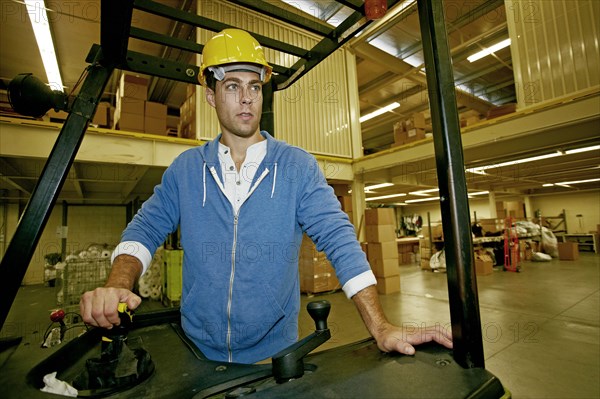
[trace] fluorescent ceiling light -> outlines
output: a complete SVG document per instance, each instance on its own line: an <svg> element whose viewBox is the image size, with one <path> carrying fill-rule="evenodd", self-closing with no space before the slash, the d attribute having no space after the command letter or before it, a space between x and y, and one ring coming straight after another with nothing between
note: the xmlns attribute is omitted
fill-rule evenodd
<svg viewBox="0 0 600 399"><path fill-rule="evenodd" d="M468 193L468 195L474 196L481 195L489 194L489 191L479 191L481 192Z"/></svg>
<svg viewBox="0 0 600 399"><path fill-rule="evenodd" d="M49 86L54 90L58 90L63 91L63 85L57 60L54 46L50 30L45 4L43 0L25 0L27 11L33 28L37 43L46 73Z"/></svg>
<svg viewBox="0 0 600 399"><path fill-rule="evenodd" d="M362 123L363 122L371 119L390 111L400 107L400 105L398 102L394 102L390 104L375 111L360 117L359 121Z"/></svg>
<svg viewBox="0 0 600 399"><path fill-rule="evenodd" d="M401 194L396 194L386 195L374 197L366 198L365 201L370 201L386 199L391 198L401 197L407 195L404 193L399 193Z"/></svg>
<svg viewBox="0 0 600 399"><path fill-rule="evenodd" d="M480 174L485 174L485 170L490 169L497 168L525 163L551 158L563 155L562 153L558 152L553 152L555 153L546 154L538 156L531 157L510 161L489 165L467 169L466 171L471 173Z"/></svg>
<svg viewBox="0 0 600 399"><path fill-rule="evenodd" d="M485 175L487 169L497 168L531 162L560 156L586 152L591 151L600 150L600 145L596 145L592 146L567 150L565 151L558 151L551 153L538 156L531 157L510 161L494 164L471 168L466 169L466 173L467 172L475 174Z"/></svg>
<svg viewBox="0 0 600 399"><path fill-rule="evenodd" d="M600 178L594 178L592 179L581 180L575 181L569 181L565 182L553 183L544 184L543 187L558 186L566 186L570 185L575 184L587 183L600 181Z"/></svg>
<svg viewBox="0 0 600 399"><path fill-rule="evenodd" d="M580 148L576 149L567 150L566 149L565 154L570 155L568 154L573 154L591 151L598 150L600 150L600 145L595 145L593 146Z"/></svg>
<svg viewBox="0 0 600 399"><path fill-rule="evenodd" d="M428 198L414 199L410 200L406 200L405 203L413 203L430 201L439 200L439 197L430 197Z"/></svg>
<svg viewBox="0 0 600 399"><path fill-rule="evenodd" d="M469 62L473 62L493 53L510 45L511 43L511 39L509 38L482 50L468 57L467 59Z"/></svg>
<svg viewBox="0 0 600 399"><path fill-rule="evenodd" d="M368 190L376 190L374 189L389 187L395 185L392 183L381 183L379 184L372 185L368 186L365 186L365 192Z"/></svg>
<svg viewBox="0 0 600 399"><path fill-rule="evenodd" d="M419 190L419 191L410 192L408 193L412 195L423 196L429 196L429 194L427 193L438 192L439 190L439 188L432 188L434 189Z"/></svg>

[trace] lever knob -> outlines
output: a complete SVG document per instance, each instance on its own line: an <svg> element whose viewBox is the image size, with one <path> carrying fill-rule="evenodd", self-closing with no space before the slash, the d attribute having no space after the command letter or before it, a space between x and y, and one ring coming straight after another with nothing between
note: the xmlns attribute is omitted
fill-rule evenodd
<svg viewBox="0 0 600 399"><path fill-rule="evenodd" d="M329 314L331 307L329 301L325 300L321 300L319 301L314 301L307 304L307 310L312 319L315 321L316 329L318 331L327 330L327 318Z"/></svg>

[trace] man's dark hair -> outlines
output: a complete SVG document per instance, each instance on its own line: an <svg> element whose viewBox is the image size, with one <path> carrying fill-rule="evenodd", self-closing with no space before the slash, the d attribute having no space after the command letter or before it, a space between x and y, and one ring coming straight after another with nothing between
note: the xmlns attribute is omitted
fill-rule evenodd
<svg viewBox="0 0 600 399"><path fill-rule="evenodd" d="M213 91L215 91L216 87L216 83L217 81L215 77L214 76L213 72L207 70L203 73L205 73L206 82L206 86L212 90Z"/></svg>

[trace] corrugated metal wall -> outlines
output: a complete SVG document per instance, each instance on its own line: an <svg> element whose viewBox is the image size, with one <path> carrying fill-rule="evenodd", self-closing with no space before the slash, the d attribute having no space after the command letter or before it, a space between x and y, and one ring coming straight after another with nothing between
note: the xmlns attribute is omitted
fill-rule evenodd
<svg viewBox="0 0 600 399"><path fill-rule="evenodd" d="M275 122L276 136L288 142L301 147L313 153L339 156L351 158L352 154L348 96L349 85L357 82L348 82L344 53L346 49L337 51L289 88L275 93Z"/></svg>
<svg viewBox="0 0 600 399"><path fill-rule="evenodd" d="M349 90L358 90L356 80L349 81L346 60L346 50L340 49L290 87L275 93L274 100L275 126L275 137L303 148L312 153L351 158L352 154L349 103L348 97ZM311 35L296 31L293 27L262 15L239 9L228 3L216 2L199 2L199 11L200 15L279 40L298 47L311 48L319 39ZM219 130L218 122L214 111L204 98L204 91L200 90L197 100L197 106L199 138L208 139L215 138ZM268 61L279 65L290 66L297 61L296 57L270 49L264 49ZM215 33L199 29L197 42L204 43Z"/></svg>
<svg viewBox="0 0 600 399"><path fill-rule="evenodd" d="M520 109L600 85L600 54L599 49L600 9L600 0L506 0L507 19L510 37L518 105Z"/></svg>

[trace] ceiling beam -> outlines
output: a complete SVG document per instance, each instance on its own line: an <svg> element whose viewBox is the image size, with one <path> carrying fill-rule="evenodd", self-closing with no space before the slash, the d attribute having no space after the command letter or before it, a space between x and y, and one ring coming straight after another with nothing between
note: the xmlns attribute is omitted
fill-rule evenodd
<svg viewBox="0 0 600 399"><path fill-rule="evenodd" d="M133 200L131 194L138 184L142 178L150 168L146 166L136 166L127 178L131 180L123 185L121 190L120 197L123 201L124 204Z"/></svg>
<svg viewBox="0 0 600 399"><path fill-rule="evenodd" d="M71 178L66 180L71 182L72 183L77 194L80 198L84 198L85 197L83 191L80 181L78 179L78 173L77 168L78 168L76 163L73 163L72 167L71 168Z"/></svg>

